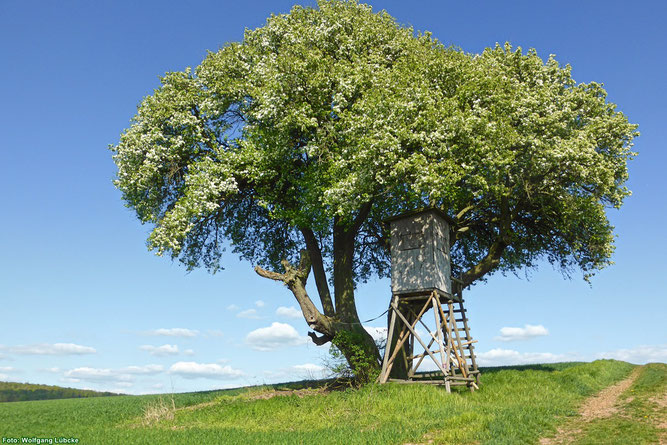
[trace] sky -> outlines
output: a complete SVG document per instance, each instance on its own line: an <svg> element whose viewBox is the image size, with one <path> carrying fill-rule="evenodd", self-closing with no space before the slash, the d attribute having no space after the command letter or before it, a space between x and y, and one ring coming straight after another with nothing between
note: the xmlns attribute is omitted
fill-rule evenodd
<svg viewBox="0 0 667 445"><path fill-rule="evenodd" d="M213 275L199 269L188 274L182 266L148 252L145 243L150 227L141 225L112 184L116 170L107 146L117 143L142 98L152 93L163 73L197 66L208 52L242 38L244 29L260 27L271 13L286 13L294 4L290 1L135 1L63 2L2 0L0 4L0 165L4 166L0 179L0 380L49 384L133 394L196 391L325 376L328 349L308 342L306 325L290 292L283 286L255 275L250 264L229 255L224 258L225 270ZM621 209L607 212L617 234L615 264L595 276L590 287L577 273L569 281L548 264L518 276L495 275L466 292L465 299L479 363L484 366L611 358L638 363L667 360L667 231L667 189L664 176L667 159L665 60L667 3L658 1L583 1L439 2L373 1L374 10L385 9L399 21L473 54L505 41L537 52L544 59L553 53L561 64L571 64L576 82L604 82L609 98L641 131L634 148L639 154L629 165L631 195ZM360 319L372 319L385 311L390 299L389 280L374 280L357 288ZM377 334L387 325L385 316L366 324Z"/></svg>

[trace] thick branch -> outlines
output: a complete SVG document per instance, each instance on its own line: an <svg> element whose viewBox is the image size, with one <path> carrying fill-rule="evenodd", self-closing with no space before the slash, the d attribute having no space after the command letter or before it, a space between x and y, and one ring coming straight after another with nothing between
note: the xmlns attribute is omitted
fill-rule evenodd
<svg viewBox="0 0 667 445"><path fill-rule="evenodd" d="M347 231L350 236L356 236L356 235L364 221L366 220L369 214L372 207L372 200L363 204L353 222L351 227Z"/></svg>
<svg viewBox="0 0 667 445"><path fill-rule="evenodd" d="M280 281L284 282L286 278L286 275L264 269L259 266L255 266L254 271L259 275L265 278L272 279L270 280Z"/></svg>
<svg viewBox="0 0 667 445"><path fill-rule="evenodd" d="M337 319L349 322L358 322L358 317L354 295L354 267L353 263L354 259L355 234L351 232L343 226L340 226L334 223L333 232L333 281L334 287Z"/></svg>
<svg viewBox="0 0 667 445"><path fill-rule="evenodd" d="M311 269L311 264L308 253L305 249L300 252L300 262L298 267L294 266L286 260L281 261L285 270L284 274L268 271L258 266L255 267L255 271L261 276L277 281L281 281L291 290L297 301L301 309L303 315L310 328L327 336L333 336L334 334L331 318L321 314L310 298L305 288L306 282Z"/></svg>
<svg viewBox="0 0 667 445"><path fill-rule="evenodd" d="M469 212L469 211L474 209L477 206L473 205L469 205L457 213L454 218L455 218L456 221L462 220L461 219L465 213Z"/></svg>
<svg viewBox="0 0 667 445"><path fill-rule="evenodd" d="M311 339L313 343L319 346L323 345L333 340L333 337L328 335L316 336L318 335L314 332L309 332L308 335Z"/></svg>
<svg viewBox="0 0 667 445"><path fill-rule="evenodd" d="M499 227L499 235L495 242L491 245L487 254L480 262L471 268L462 275L463 287L467 286L495 268L499 265L503 253L511 241L511 214L509 200L508 196L506 195L501 197L500 204Z"/></svg>
<svg viewBox="0 0 667 445"><path fill-rule="evenodd" d="M301 229L312 264L312 268L317 288L325 315L331 317L335 315L334 307L331 296L323 263L321 251L317 240L311 229L305 228L306 229Z"/></svg>
<svg viewBox="0 0 667 445"><path fill-rule="evenodd" d="M477 264L464 273L461 277L463 283L463 287L466 287L492 270L500 264L500 260L507 245L502 239L498 239L490 248L486 256Z"/></svg>

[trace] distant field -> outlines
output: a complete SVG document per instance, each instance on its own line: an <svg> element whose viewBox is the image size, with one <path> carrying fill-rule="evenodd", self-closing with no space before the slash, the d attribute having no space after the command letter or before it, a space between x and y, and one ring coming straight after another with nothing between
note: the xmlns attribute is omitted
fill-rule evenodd
<svg viewBox="0 0 667 445"><path fill-rule="evenodd" d="M625 362L604 360L591 363L568 363L483 369L482 388L474 393L463 391L447 394L444 388L420 385L370 385L359 390L325 391L313 383L312 388L295 391L295 385L280 385L198 393L153 396L127 396L11 403L0 404L0 438L41 437L75 437L83 444L227 443L232 444L395 444L418 443L487 444L523 444L538 443L540 437L554 435L558 427L577 414L578 407L586 397L627 377L635 367ZM664 390L667 365L642 367L640 376L630 390L637 394L630 402L640 407L637 416L655 412L654 407L640 404L657 390ZM625 443L658 443L658 432L648 415L638 425L645 431L640 442ZM595 437L608 437L605 428L615 428L615 424L594 426L593 441L580 443L595 443Z"/></svg>
<svg viewBox="0 0 667 445"><path fill-rule="evenodd" d="M89 390L85 390L55 386L34 384L9 382L0 382L0 402L9 402L72 398L96 397L105 396L114 396L118 394L107 392L100 392Z"/></svg>

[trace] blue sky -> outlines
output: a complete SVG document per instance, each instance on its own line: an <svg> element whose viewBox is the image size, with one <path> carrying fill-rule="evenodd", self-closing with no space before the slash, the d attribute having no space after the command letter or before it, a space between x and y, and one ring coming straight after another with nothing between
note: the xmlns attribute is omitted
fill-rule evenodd
<svg viewBox="0 0 667 445"><path fill-rule="evenodd" d="M3 308L0 329L0 379L135 393L201 390L318 376L328 348L307 343L305 321L292 315L295 302L286 288L255 275L250 265L228 255L225 270L213 276L200 270L187 274L182 267L146 251L145 240L150 227L141 226L112 185L115 169L107 148L127 126L140 100L158 86L158 75L198 65L208 51L241 39L244 28L260 27L271 13L289 12L292 1L100 2L7 1L0 2L0 86L2 135L0 139L0 209L0 299ZM664 86L667 6L664 2L638 1L629 8L621 1L527 2L376 1L371 4L419 30L429 30L442 41L474 53L505 40L524 48L534 47L543 58L554 52L560 62L572 64L574 77L578 82L603 81L611 99L641 130L634 149L640 154L630 165L631 196L621 210L608 212L618 234L615 265L596 275L590 288L577 274L570 282L546 264L529 277L495 276L465 295L480 362L489 365L614 357L634 362L667 361L667 277L667 188L664 183L667 90ZM384 312L389 300L389 282L381 279L361 286L357 294L360 317L367 320ZM368 325L382 328L384 317Z"/></svg>

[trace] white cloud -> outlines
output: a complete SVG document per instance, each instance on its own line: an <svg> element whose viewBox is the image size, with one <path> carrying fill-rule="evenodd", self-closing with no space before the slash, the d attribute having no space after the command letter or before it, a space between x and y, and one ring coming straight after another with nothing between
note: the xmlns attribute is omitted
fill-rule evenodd
<svg viewBox="0 0 667 445"><path fill-rule="evenodd" d="M240 309L240 307L235 304L228 305L226 309L229 311L236 311Z"/></svg>
<svg viewBox="0 0 667 445"><path fill-rule="evenodd" d="M185 362L177 362L171 366L169 372L189 379L201 378L218 379L232 379L240 377L245 374L241 371L230 366L223 366L213 363L205 364L207 363Z"/></svg>
<svg viewBox="0 0 667 445"><path fill-rule="evenodd" d="M265 302L261 300L258 300L254 303L256 307L261 308L265 306Z"/></svg>
<svg viewBox="0 0 667 445"><path fill-rule="evenodd" d="M65 372L63 376L73 382L77 382L81 380L96 382L127 382L132 381L132 377L130 374L111 369L84 367L80 367Z"/></svg>
<svg viewBox="0 0 667 445"><path fill-rule="evenodd" d="M208 336L213 337L220 337L224 336L224 333L220 330L208 330L207 333Z"/></svg>
<svg viewBox="0 0 667 445"><path fill-rule="evenodd" d="M183 354L189 356L195 355L195 351L192 349L187 349L183 351Z"/></svg>
<svg viewBox="0 0 667 445"><path fill-rule="evenodd" d="M620 349L615 351L605 352L597 354L597 358L608 358L625 361L637 364L645 364L651 362L667 362L667 345L659 345L653 346L643 345L630 349Z"/></svg>
<svg viewBox="0 0 667 445"><path fill-rule="evenodd" d="M254 319L258 319L260 318L256 310L257 309L248 309L237 313L236 317L239 318Z"/></svg>
<svg viewBox="0 0 667 445"><path fill-rule="evenodd" d="M285 317L286 318L299 319L303 317L302 312L294 307L293 306L289 307L287 307L281 306L277 308L276 313L277 316Z"/></svg>
<svg viewBox="0 0 667 445"><path fill-rule="evenodd" d="M307 379L320 379L325 377L327 373L327 369L323 366L315 364L309 363L304 364L292 366L291 369L293 370L292 375L295 373Z"/></svg>
<svg viewBox="0 0 667 445"><path fill-rule="evenodd" d="M148 335L161 336L187 337L193 337L197 336L199 332L197 330L193 330L182 328L172 328L170 329L163 328L154 330L146 332Z"/></svg>
<svg viewBox="0 0 667 445"><path fill-rule="evenodd" d="M522 353L515 350L497 348L489 351L476 353L476 361L479 366L500 366L545 363L550 363L575 359L572 355L547 353L548 352L538 353Z"/></svg>
<svg viewBox="0 0 667 445"><path fill-rule="evenodd" d="M496 340L505 342L526 340L537 337L550 335L548 331L543 325L532 325L526 324L523 328L517 327L504 327L499 330L501 335L494 338Z"/></svg>
<svg viewBox="0 0 667 445"><path fill-rule="evenodd" d="M13 346L8 348L9 352L24 355L76 355L93 354L97 352L94 348L70 343L57 343L53 344L44 344L22 345Z"/></svg>
<svg viewBox="0 0 667 445"><path fill-rule="evenodd" d="M65 371L61 380L67 383L77 383L84 381L99 383L110 383L118 387L128 388L133 385L133 382L136 375L154 375L164 371L164 367L160 365L151 364L142 366L129 366L119 369L81 367Z"/></svg>
<svg viewBox="0 0 667 445"><path fill-rule="evenodd" d="M320 372L326 369L324 366L319 365L310 363L306 363L306 364L292 366L293 369L299 371L316 372Z"/></svg>
<svg viewBox="0 0 667 445"><path fill-rule="evenodd" d="M155 356L160 356L175 355L179 353L178 345L174 345L166 344L161 346L143 345L138 348L145 351L146 351Z"/></svg>
<svg viewBox="0 0 667 445"><path fill-rule="evenodd" d="M164 370L164 368L162 365L150 364L151 365L137 366L128 366L119 371L123 373L131 374L150 375L158 374Z"/></svg>
<svg viewBox="0 0 667 445"><path fill-rule="evenodd" d="M45 372L60 374L58 373L62 372L62 369L57 367L52 367L50 368L46 368L41 370Z"/></svg>
<svg viewBox="0 0 667 445"><path fill-rule="evenodd" d="M22 371L15 368L9 367L0 367L0 381L4 381L17 382L21 381L16 377L10 374L19 373L19 375Z"/></svg>
<svg viewBox="0 0 667 445"><path fill-rule="evenodd" d="M82 381L80 379L72 378L66 378L64 377L60 379L61 382L70 383L78 383ZM81 388L84 389L86 388Z"/></svg>
<svg viewBox="0 0 667 445"><path fill-rule="evenodd" d="M299 335L295 328L288 324L274 322L271 326L257 329L249 333L246 337L246 342L253 349L260 351L267 351L286 346L295 346L307 343L307 337L303 337Z"/></svg>
<svg viewBox="0 0 667 445"><path fill-rule="evenodd" d="M379 327L363 326L366 331L371 335L376 342L386 342L388 329L383 327Z"/></svg>
<svg viewBox="0 0 667 445"><path fill-rule="evenodd" d="M263 372L264 376L272 381L283 381L301 379L321 379L327 377L329 373L328 369L323 366L311 363L305 363L275 370L265 371Z"/></svg>
<svg viewBox="0 0 667 445"><path fill-rule="evenodd" d="M419 372L424 372L439 371L440 369L435 363L429 356L426 356L420 365L418 369ZM424 351L420 347L418 350L420 353ZM439 358L439 354L434 354L438 360ZM417 363L415 362L412 364L414 365ZM417 352L417 350L414 351Z"/></svg>
<svg viewBox="0 0 667 445"><path fill-rule="evenodd" d="M428 343L432 337L431 338L431 334L421 326L417 326L415 329L416 332L422 340L422 341L426 341ZM415 345L419 345L419 342L415 340Z"/></svg>

